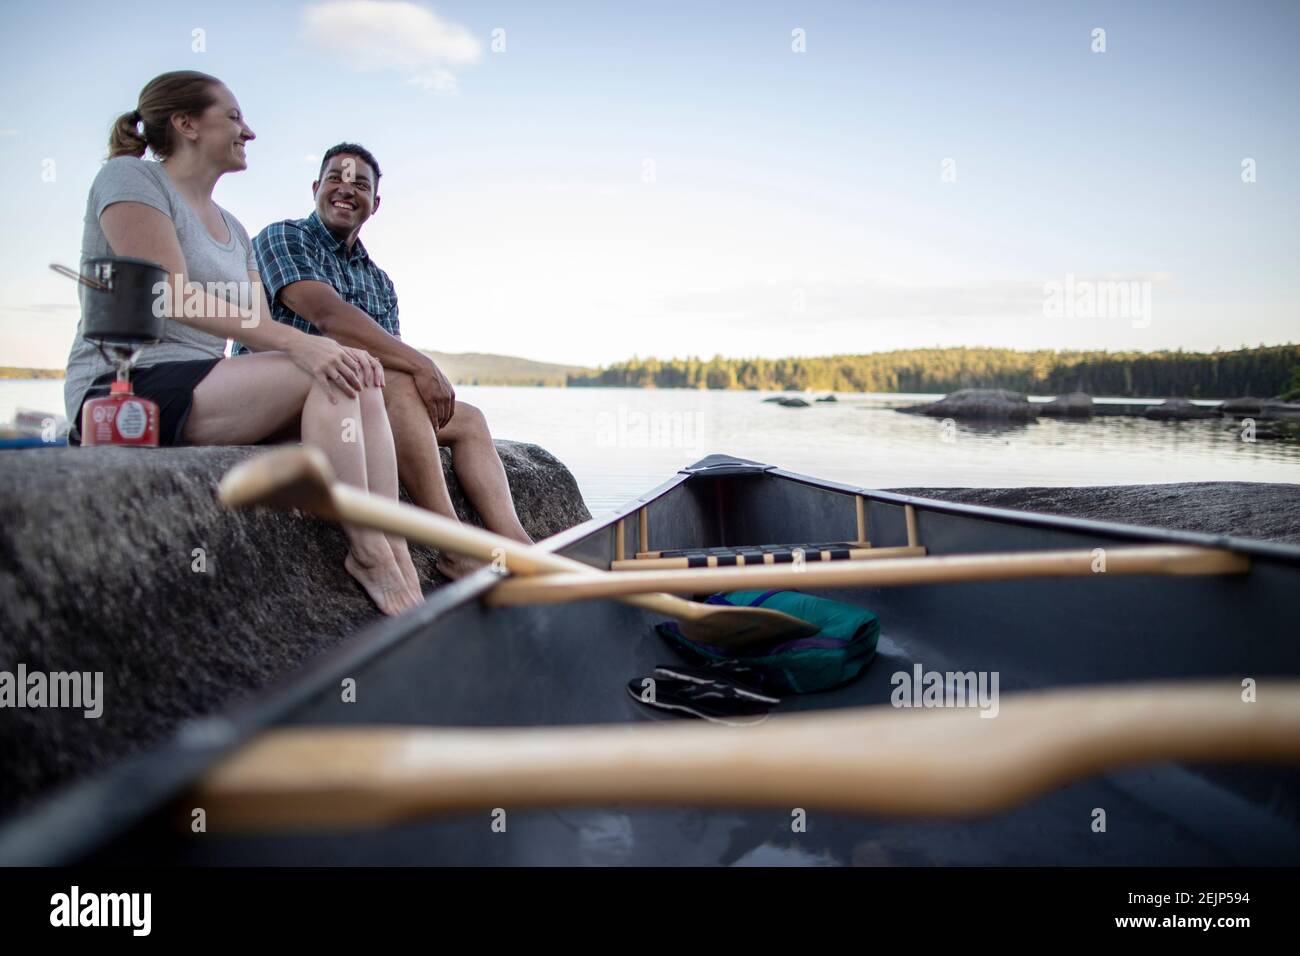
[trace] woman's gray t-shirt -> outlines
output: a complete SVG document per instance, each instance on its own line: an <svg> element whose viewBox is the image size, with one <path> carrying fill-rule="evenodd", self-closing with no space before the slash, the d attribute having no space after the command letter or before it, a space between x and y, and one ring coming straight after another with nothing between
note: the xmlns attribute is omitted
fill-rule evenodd
<svg viewBox="0 0 1300 956"><path fill-rule="evenodd" d="M188 282L201 284L238 282L245 289L249 272L256 269L251 242L245 229L234 216L218 206L231 236L227 244L218 243L172 183L162 164L133 157L116 157L105 163L91 186L86 210L81 251L82 269L88 258L115 255L100 226L100 216L109 205L119 202L139 202L158 210L172 220L184 258ZM142 349L136 366L141 367L167 362L223 357L227 341L170 318L165 321L162 341ZM100 354L95 344L82 337L80 323L69 355L65 385L65 402L68 418L73 425L86 392L96 378L114 368ZM79 285L84 310L84 287Z"/></svg>

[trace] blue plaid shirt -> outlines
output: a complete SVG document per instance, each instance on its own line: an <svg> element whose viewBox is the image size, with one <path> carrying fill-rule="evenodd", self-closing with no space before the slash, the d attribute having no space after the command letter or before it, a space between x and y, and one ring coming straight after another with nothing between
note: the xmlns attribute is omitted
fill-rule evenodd
<svg viewBox="0 0 1300 956"><path fill-rule="evenodd" d="M345 242L335 237L314 212L305 219L280 221L267 226L252 241L259 272L272 308L273 319L311 334L322 334L313 324L287 307L280 299L280 292L290 284L304 280L320 281L331 285L343 300L367 313L390 334L401 337L397 297L393 283L386 273L373 262L359 238L349 251ZM250 350L237 342L233 354L245 354Z"/></svg>

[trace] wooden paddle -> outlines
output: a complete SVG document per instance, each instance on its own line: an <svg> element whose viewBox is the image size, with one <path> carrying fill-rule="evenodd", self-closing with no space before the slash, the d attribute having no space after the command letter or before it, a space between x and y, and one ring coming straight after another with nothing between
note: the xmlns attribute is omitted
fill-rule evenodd
<svg viewBox="0 0 1300 956"><path fill-rule="evenodd" d="M750 590L896 586L1053 577L1104 577L1145 574L1174 575L1208 575L1244 573L1250 569L1250 558L1226 550L1180 545L1142 545L1103 548L1104 560L1092 550L1077 549L924 557L892 558L857 562L849 560L806 565L797 571L788 564L617 572L598 579L569 573L502 582L486 599L490 605L548 604L657 591L679 593Z"/></svg>
<svg viewBox="0 0 1300 956"><path fill-rule="evenodd" d="M310 447L292 447L269 452L237 465L222 479L217 494L222 503L233 508L261 505L305 510L326 518L375 529L488 562L503 558L510 574L582 573L597 578L612 575L581 563L403 503L398 502L337 482L323 453ZM666 594L647 593L618 599L678 620L682 633L692 641L733 649L778 638L791 639L815 635L817 626L775 610L700 604Z"/></svg>
<svg viewBox="0 0 1300 956"><path fill-rule="evenodd" d="M974 708L914 710L884 706L776 717L759 727L739 729L693 722L522 729L439 729L418 727L286 728L267 732L208 772L183 802L184 808L203 807L211 830L313 829L382 824L427 814L480 809L636 804L812 808L894 816L961 817L1001 811L1061 785L1108 770L1140 763L1172 761L1300 763L1300 680L1260 680L1257 702L1244 702L1238 682L1136 684L1006 695L992 720Z"/></svg>

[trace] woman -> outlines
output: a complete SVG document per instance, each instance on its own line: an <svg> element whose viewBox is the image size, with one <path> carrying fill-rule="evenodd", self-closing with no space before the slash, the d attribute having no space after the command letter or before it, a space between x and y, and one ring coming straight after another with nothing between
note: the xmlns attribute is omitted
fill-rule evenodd
<svg viewBox="0 0 1300 956"><path fill-rule="evenodd" d="M81 249L82 260L110 254L159 262L179 287L169 294L164 339L142 350L133 377L134 391L159 403L161 444L252 444L297 425L304 443L322 449L342 481L396 499L398 483L393 441L382 395L384 368L366 352L271 320L247 233L240 223L211 199L220 176L246 168L245 145L255 138L230 90L216 78L195 71L160 74L142 89L137 109L118 118L110 136L110 157L91 185ZM385 614L397 614L424 600L405 540L345 525L350 547L344 566ZM79 331L69 356L65 396L70 422L77 425L84 399L106 394L114 371ZM226 342L235 337L256 353L225 359ZM245 290L241 305L201 290L230 288ZM173 302L186 302L181 314L171 314ZM147 147L159 161L143 160Z"/></svg>

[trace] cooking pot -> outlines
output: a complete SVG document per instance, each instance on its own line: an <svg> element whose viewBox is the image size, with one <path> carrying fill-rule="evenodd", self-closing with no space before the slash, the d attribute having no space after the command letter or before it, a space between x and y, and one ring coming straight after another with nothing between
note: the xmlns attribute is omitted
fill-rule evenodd
<svg viewBox="0 0 1300 956"><path fill-rule="evenodd" d="M156 307L160 297L170 295L167 270L155 262L135 258L106 256L84 259L80 274L61 266L52 266L55 270L78 280L82 285L82 320L81 333L85 338L101 342L137 346L156 342L162 338L165 320L164 309Z"/></svg>

